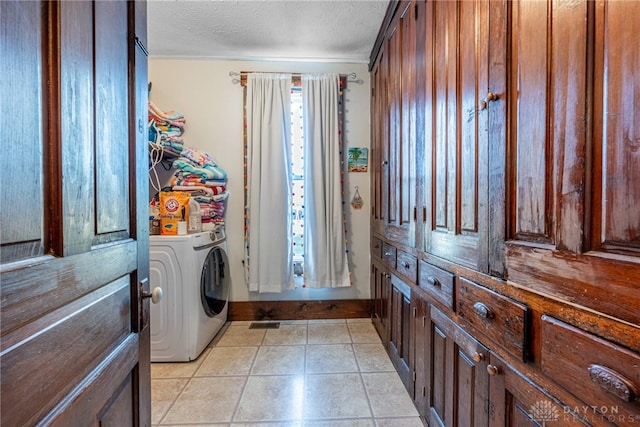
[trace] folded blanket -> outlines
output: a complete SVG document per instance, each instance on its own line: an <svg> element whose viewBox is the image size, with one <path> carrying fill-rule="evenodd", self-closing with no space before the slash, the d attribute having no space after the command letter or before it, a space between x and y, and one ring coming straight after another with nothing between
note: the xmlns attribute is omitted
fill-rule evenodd
<svg viewBox="0 0 640 427"><path fill-rule="evenodd" d="M185 122L184 119L174 120L164 118L160 117L155 114L150 113L148 118L156 120L159 124L169 126L169 125L181 128L185 126Z"/></svg>
<svg viewBox="0 0 640 427"><path fill-rule="evenodd" d="M211 188L215 194L222 194L226 189L226 179L219 180L213 179L205 179L200 176L187 173L178 170L171 179L170 184L173 186L201 186Z"/></svg>
<svg viewBox="0 0 640 427"><path fill-rule="evenodd" d="M203 197L211 197L215 195L211 188L206 187L192 186L187 186L173 185L172 188L173 191L186 191L191 193L192 197L200 196Z"/></svg>
<svg viewBox="0 0 640 427"><path fill-rule="evenodd" d="M224 193L216 195L210 196L206 196L198 195L194 196L194 199L198 202L202 204L213 203L219 203L224 202L228 199L229 195L229 191L225 191Z"/></svg>
<svg viewBox="0 0 640 427"><path fill-rule="evenodd" d="M206 165L203 167L199 167L195 166L187 159L180 157L173 162L173 166L187 173L197 175L204 178L209 179L213 179L222 180L227 178L226 172L220 168L216 166L210 165Z"/></svg>
<svg viewBox="0 0 640 427"><path fill-rule="evenodd" d="M204 167L205 165L218 166L215 160L209 154L192 147L186 147L182 155L182 156L190 161L196 166Z"/></svg>
<svg viewBox="0 0 640 427"><path fill-rule="evenodd" d="M148 103L149 109L149 110L159 117L166 119L172 120L183 119L184 117L183 113L172 111L164 112L151 101L150 99Z"/></svg>

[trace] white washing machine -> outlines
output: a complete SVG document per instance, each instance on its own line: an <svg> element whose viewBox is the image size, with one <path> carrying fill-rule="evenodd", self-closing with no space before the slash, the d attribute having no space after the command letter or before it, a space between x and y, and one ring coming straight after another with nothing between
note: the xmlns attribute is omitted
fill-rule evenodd
<svg viewBox="0 0 640 427"><path fill-rule="evenodd" d="M194 360L198 357L225 323L227 319L230 280L224 226L217 226L213 231L177 236L150 236L150 281L152 289L159 285L163 291L163 297L158 304L151 304L150 320L151 346L151 362L178 362Z"/></svg>

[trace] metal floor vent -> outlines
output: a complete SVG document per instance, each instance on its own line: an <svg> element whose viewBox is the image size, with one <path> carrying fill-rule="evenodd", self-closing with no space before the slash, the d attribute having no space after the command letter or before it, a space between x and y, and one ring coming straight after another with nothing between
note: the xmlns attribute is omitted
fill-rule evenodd
<svg viewBox="0 0 640 427"><path fill-rule="evenodd" d="M280 325L280 322L252 322L249 327L249 329L278 329Z"/></svg>

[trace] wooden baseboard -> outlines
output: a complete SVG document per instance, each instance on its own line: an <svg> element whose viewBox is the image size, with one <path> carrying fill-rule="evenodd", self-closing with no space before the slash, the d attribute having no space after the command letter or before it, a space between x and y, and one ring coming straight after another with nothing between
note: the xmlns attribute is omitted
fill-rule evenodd
<svg viewBox="0 0 640 427"><path fill-rule="evenodd" d="M228 320L233 321L278 320L336 319L347 318L370 318L371 299L351 299L349 300L305 301L229 301Z"/></svg>

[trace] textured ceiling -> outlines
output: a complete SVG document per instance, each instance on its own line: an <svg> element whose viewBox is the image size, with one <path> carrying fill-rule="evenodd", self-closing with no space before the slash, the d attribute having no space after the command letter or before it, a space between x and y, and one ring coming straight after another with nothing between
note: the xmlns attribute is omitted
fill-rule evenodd
<svg viewBox="0 0 640 427"><path fill-rule="evenodd" d="M340 62L367 62L388 5L388 0L288 0L284 1L268 0L149 0L147 4L148 16L148 47L151 56L168 56L210 58L214 59L331 61Z"/></svg>

